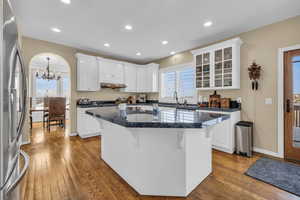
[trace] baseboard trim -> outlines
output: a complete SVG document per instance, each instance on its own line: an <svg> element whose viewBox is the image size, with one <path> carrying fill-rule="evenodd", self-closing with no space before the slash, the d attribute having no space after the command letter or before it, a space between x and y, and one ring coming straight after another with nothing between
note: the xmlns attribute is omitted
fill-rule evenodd
<svg viewBox="0 0 300 200"><path fill-rule="evenodd" d="M30 140L26 140L28 141L22 141L21 146L26 145L31 143Z"/></svg>
<svg viewBox="0 0 300 200"><path fill-rule="evenodd" d="M96 132L98 133L93 133L81 135L79 133L80 138L84 139L92 137L99 136L101 135L101 132Z"/></svg>
<svg viewBox="0 0 300 200"><path fill-rule="evenodd" d="M271 151L268 150L255 147L253 149L254 152L260 153L271 156L275 157L282 158L279 154L279 153Z"/></svg>
<svg viewBox="0 0 300 200"><path fill-rule="evenodd" d="M72 137L74 136L77 136L79 134L76 132L72 132L68 135Z"/></svg>
<svg viewBox="0 0 300 200"><path fill-rule="evenodd" d="M231 154L235 153L234 152L234 150L229 149L217 146L213 145L212 144L212 148L216 150Z"/></svg>

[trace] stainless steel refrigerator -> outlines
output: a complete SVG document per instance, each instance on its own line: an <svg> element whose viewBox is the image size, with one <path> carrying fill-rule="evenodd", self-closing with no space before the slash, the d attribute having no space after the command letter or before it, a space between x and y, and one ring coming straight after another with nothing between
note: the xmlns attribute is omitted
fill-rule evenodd
<svg viewBox="0 0 300 200"><path fill-rule="evenodd" d="M1 8L0 16L1 20L0 24L2 29L1 33L0 48L0 171L0 200L16 200L20 199L19 194L19 183L24 176L29 165L29 158L27 154L20 149L20 147L22 140L22 134L26 112L26 100L27 96L26 77L20 49L18 39L19 38L16 20L11 7L9 0L0 0Z"/></svg>

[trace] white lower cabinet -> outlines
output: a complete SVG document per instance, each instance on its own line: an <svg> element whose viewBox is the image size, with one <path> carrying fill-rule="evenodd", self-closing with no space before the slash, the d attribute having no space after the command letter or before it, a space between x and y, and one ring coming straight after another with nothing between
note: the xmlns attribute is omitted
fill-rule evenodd
<svg viewBox="0 0 300 200"><path fill-rule="evenodd" d="M101 129L102 129L99 123L96 118L85 113L88 109L89 110L94 108L77 108L77 131L78 135L82 138L86 138L90 137L97 136L101 135Z"/></svg>
<svg viewBox="0 0 300 200"><path fill-rule="evenodd" d="M223 122L209 128L209 129L213 135L212 136L212 142L213 148L218 150L232 154L235 150L235 124L240 121L240 111L232 112L226 112L206 111L200 111L203 112L208 112L224 114L230 115L230 119L223 121Z"/></svg>

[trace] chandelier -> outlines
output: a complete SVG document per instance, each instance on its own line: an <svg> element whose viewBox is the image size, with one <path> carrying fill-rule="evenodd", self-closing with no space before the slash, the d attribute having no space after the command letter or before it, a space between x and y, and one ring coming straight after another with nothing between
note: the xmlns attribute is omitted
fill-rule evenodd
<svg viewBox="0 0 300 200"><path fill-rule="evenodd" d="M60 80L61 78L61 76L60 75L56 75L54 72L50 72L50 57L48 57L46 58L48 63L46 69L46 71L42 72L36 72L36 77L40 79L49 80Z"/></svg>

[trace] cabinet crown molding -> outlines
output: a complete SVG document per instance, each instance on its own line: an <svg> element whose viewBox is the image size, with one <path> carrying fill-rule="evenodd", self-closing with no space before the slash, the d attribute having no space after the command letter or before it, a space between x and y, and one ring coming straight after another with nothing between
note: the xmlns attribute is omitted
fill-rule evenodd
<svg viewBox="0 0 300 200"><path fill-rule="evenodd" d="M237 45L239 46L243 44L243 41L238 37L236 38L235 38L221 42L205 47L190 51L193 55L197 55L202 53L208 51L215 49L224 48L224 46L228 46Z"/></svg>

